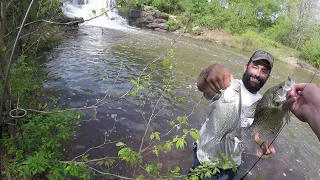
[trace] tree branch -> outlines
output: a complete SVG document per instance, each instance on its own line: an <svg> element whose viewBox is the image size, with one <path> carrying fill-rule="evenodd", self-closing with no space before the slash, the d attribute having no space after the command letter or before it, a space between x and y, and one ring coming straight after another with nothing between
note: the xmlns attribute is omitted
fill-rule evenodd
<svg viewBox="0 0 320 180"><path fill-rule="evenodd" d="M11 4L14 0L12 0L6 5L6 9L8 9L9 8Z"/></svg>
<svg viewBox="0 0 320 180"><path fill-rule="evenodd" d="M54 21L45 20L43 19L30 22L23 25L23 26L27 26L38 22L45 22L50 24L63 25L69 25L77 23L82 23L93 20L94 19L104 15L105 14L109 11L112 9L108 10L105 12L99 15L94 17L87 20L81 21L71 21L66 23L52 22ZM9 35L15 31L21 28L19 27L16 28L4 36L5 37Z"/></svg>
<svg viewBox="0 0 320 180"><path fill-rule="evenodd" d="M94 170L94 171L104 175L114 176L115 177L122 179L135 180L132 178L126 177L114 174L103 172L96 169L92 167L88 166L88 168Z"/></svg>
<svg viewBox="0 0 320 180"><path fill-rule="evenodd" d="M77 164L86 164L91 162L95 162L107 159L119 159L119 157L107 157L107 156L103 158L94 159L82 162L74 161L58 161L61 163L74 163L75 162Z"/></svg>

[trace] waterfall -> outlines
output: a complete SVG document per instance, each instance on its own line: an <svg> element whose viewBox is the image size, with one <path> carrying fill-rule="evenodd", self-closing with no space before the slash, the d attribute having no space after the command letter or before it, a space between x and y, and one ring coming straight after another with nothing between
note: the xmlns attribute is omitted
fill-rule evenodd
<svg viewBox="0 0 320 180"><path fill-rule="evenodd" d="M99 15L106 10L109 11L104 15L99 17L83 23L82 25L86 25L97 26L115 29L121 29L126 28L128 27L126 19L122 18L118 13L118 12L117 8L116 10L117 4L115 0L72 0L71 2L69 1L63 4L62 10L63 12L66 16L71 18L76 17L81 17L85 20L87 20Z"/></svg>

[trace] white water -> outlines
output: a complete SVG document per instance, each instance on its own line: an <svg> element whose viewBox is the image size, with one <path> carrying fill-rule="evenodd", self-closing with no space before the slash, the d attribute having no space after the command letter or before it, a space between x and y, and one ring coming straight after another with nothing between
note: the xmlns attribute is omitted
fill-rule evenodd
<svg viewBox="0 0 320 180"><path fill-rule="evenodd" d="M101 9L104 8L108 11L107 16L103 15L94 19L85 22L80 25L87 25L103 27L114 29L124 29L128 27L127 22L126 20L119 15L117 9L115 9L116 5L116 1L114 0L73 0L72 3L64 3L62 10L65 15L70 18L78 17L82 17L84 20L88 20L92 18L101 14ZM92 11L96 11L96 15Z"/></svg>

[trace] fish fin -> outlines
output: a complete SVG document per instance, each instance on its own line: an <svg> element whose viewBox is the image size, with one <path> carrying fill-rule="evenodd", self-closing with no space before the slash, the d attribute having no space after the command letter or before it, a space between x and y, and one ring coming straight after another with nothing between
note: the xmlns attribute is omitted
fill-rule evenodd
<svg viewBox="0 0 320 180"><path fill-rule="evenodd" d="M254 116L257 104L261 101L259 100L257 101L250 106L248 107L243 108L244 117L249 118L254 118Z"/></svg>

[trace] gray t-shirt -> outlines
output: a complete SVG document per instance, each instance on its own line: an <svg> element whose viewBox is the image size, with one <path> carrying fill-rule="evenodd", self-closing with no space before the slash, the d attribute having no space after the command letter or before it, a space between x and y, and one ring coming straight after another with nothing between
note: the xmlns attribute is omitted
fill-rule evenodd
<svg viewBox="0 0 320 180"><path fill-rule="evenodd" d="M235 164L240 165L241 163L241 158L242 144L240 140L241 128L240 130L233 132L232 132L228 134L224 137L219 145L218 152L215 154L210 153L209 151L211 148L209 147L214 145L209 143L211 142L210 141L204 144L202 144L198 143L198 148L197 152L198 160L201 162L209 162L213 160L217 160L218 161L222 159L221 153L225 154L227 158L228 157L231 156L234 161ZM248 91L243 84L241 80L237 80L241 83L241 104L242 102L241 111L241 127L247 127L251 125L253 121L253 118L251 118L245 117L244 112L245 109L250 106L257 101L262 97L259 93L253 94ZM205 130L207 121L211 120L207 117L205 124L202 127L200 131L200 138L205 135L202 133L207 132L205 133L212 132L213 131L209 131ZM215 164L219 167L222 168L223 165L219 164ZM228 168L232 168L232 164L230 162ZM216 154L219 155L219 158L215 158Z"/></svg>

